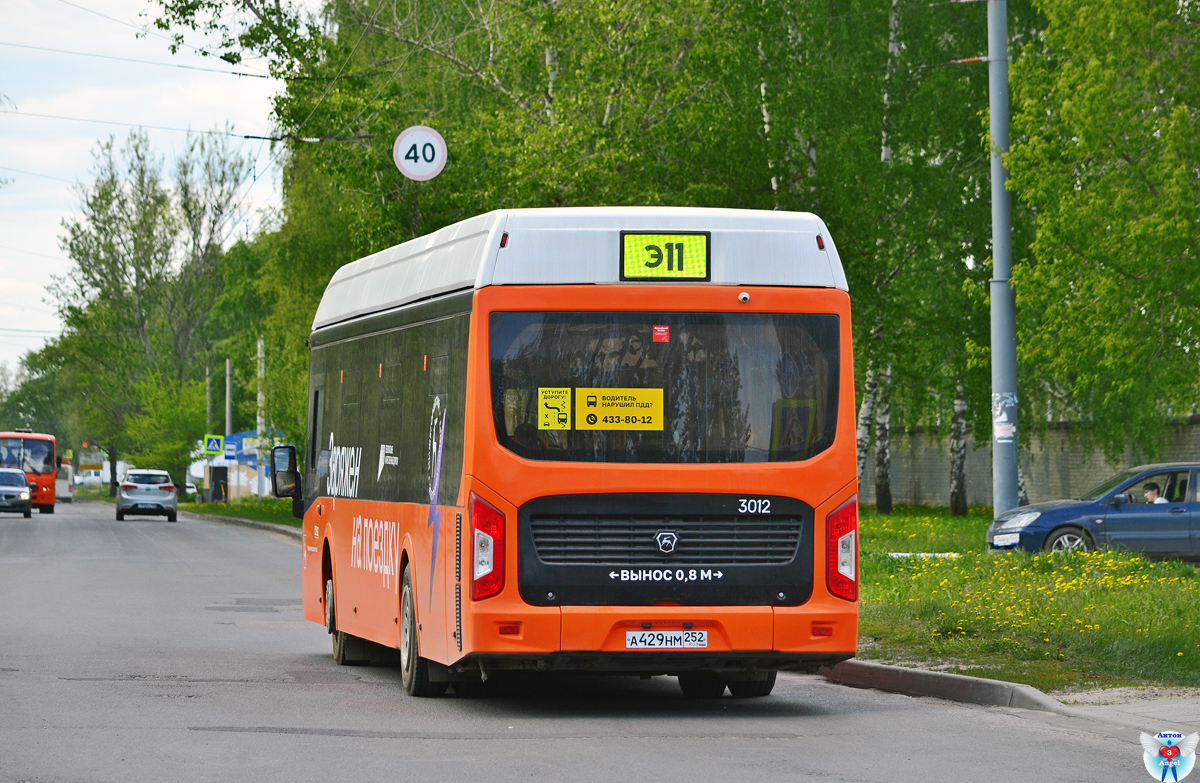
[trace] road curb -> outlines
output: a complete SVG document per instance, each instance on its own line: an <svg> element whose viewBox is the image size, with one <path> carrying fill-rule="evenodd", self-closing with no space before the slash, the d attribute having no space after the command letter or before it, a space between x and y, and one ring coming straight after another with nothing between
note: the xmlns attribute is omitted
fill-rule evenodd
<svg viewBox="0 0 1200 783"><path fill-rule="evenodd" d="M228 525L250 528L276 533L292 539L298 542L302 542L302 530L281 524L265 522L228 516L212 514L199 514L188 512L179 512L179 516L190 521L210 521Z"/></svg>
<svg viewBox="0 0 1200 783"><path fill-rule="evenodd" d="M1032 686L964 675L913 669L857 660L846 660L831 667L822 667L818 673L835 683L860 688L870 688L912 696L930 696L947 700L990 706L998 706L1043 711L1078 717L1082 714Z"/></svg>

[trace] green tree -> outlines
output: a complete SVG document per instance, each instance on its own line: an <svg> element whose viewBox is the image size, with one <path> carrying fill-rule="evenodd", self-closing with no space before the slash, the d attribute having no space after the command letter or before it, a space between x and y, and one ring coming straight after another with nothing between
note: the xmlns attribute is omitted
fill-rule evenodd
<svg viewBox="0 0 1200 783"><path fill-rule="evenodd" d="M129 443L129 459L135 464L166 468L176 482L186 483L188 467L197 443L204 435L204 382L197 380L178 380L169 372L149 372L138 381L134 392L139 404L137 412L130 415L125 422L125 435Z"/></svg>
<svg viewBox="0 0 1200 783"><path fill-rule="evenodd" d="M304 159L297 156L289 165L285 179L284 222L278 231L259 239L263 246L264 264L256 285L260 295L271 302L271 310L262 323L267 343L266 406L270 422L298 445L305 445L309 367L307 343L318 304L328 281L339 267L359 256L350 226L352 219L344 208L348 197Z"/></svg>
<svg viewBox="0 0 1200 783"><path fill-rule="evenodd" d="M154 459L182 475L204 422L191 403L208 346L202 332L220 289L219 262L245 163L223 143L194 137L175 164L173 184L162 177L163 161L154 155L146 135L135 130L120 149L111 138L96 150L96 181L81 190L81 215L64 221L63 248L75 262L69 274L49 287L64 323L64 334L42 352L38 360L53 366L62 404L69 400L78 436L105 446L113 463L127 451L140 459Z"/></svg>
<svg viewBox="0 0 1200 783"><path fill-rule="evenodd" d="M1015 143L1007 159L1016 196L1036 213L1036 238L1013 272L1020 325L1023 421L1036 427L1058 417L1083 421L1082 438L1117 459L1130 443L1140 455L1151 456L1161 447L1169 417L1191 411L1200 390L1197 362L1200 292L1200 18L1195 3L1061 0L1036 0L1050 22L1044 38L1013 65Z"/></svg>

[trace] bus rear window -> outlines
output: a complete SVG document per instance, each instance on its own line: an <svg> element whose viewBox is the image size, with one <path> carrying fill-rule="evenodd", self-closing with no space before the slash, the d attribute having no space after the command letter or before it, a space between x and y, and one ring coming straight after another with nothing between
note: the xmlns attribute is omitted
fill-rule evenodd
<svg viewBox="0 0 1200 783"><path fill-rule="evenodd" d="M836 315L784 314L533 312L497 312L490 316L490 361L494 421L499 443L520 456L540 460L641 463L748 463L804 460L829 448L834 439L837 416L839 373L839 320Z"/></svg>

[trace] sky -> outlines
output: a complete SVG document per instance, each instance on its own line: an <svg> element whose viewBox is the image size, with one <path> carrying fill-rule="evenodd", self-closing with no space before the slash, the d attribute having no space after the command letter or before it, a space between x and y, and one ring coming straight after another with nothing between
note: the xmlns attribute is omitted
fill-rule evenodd
<svg viewBox="0 0 1200 783"><path fill-rule="evenodd" d="M0 0L0 92L7 100L0 111L0 179L8 182L0 187L0 313L0 360L14 370L23 355L59 333L62 326L46 288L57 277L69 275L72 267L60 245L64 220L80 214L77 184L90 182L96 143L115 134L119 141L128 135L130 127L28 116L38 114L183 129L210 130L230 125L237 134L270 135L271 97L282 90L281 81L234 76L231 71L265 74L265 63L252 60L236 67L184 48L173 56L164 38L138 34L152 20L155 6L144 0ZM246 216L238 232L253 232L262 211L278 206L278 171L271 164L273 153L269 142L235 139L231 144L255 163L240 192ZM186 144L187 133L147 128L151 142L167 169ZM13 44L165 63L173 67L118 61L18 47ZM218 73L177 68L175 64L212 69Z"/></svg>

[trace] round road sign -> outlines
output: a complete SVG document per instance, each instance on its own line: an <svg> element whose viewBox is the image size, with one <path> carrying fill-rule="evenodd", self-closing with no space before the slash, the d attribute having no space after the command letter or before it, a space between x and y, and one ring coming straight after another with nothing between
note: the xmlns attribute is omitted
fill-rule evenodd
<svg viewBox="0 0 1200 783"><path fill-rule="evenodd" d="M418 181L426 181L438 176L444 168L447 158L446 144L442 136L434 129L420 125L407 128L398 136L393 149L394 160L400 172L410 179Z"/></svg>

